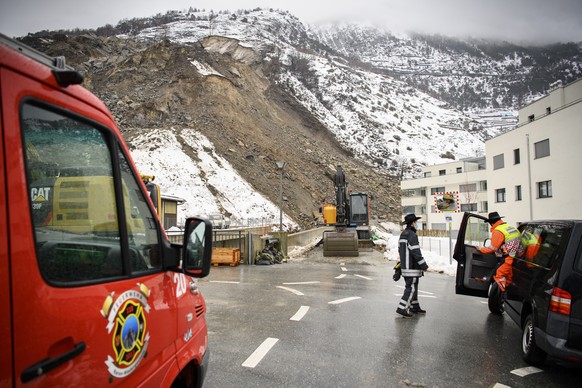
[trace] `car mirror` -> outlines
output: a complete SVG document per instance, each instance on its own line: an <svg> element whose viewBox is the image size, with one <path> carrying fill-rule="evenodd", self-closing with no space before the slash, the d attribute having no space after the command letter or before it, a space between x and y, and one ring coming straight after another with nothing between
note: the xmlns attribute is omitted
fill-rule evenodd
<svg viewBox="0 0 582 388"><path fill-rule="evenodd" d="M484 240L483 246L485 246L486 247L490 245L491 241L491 240L492 239L488 238Z"/></svg>
<svg viewBox="0 0 582 388"><path fill-rule="evenodd" d="M212 243L212 226L210 221L200 218L194 217L187 219L186 223L182 253L182 266L183 270L187 275L200 278L208 275L211 267Z"/></svg>

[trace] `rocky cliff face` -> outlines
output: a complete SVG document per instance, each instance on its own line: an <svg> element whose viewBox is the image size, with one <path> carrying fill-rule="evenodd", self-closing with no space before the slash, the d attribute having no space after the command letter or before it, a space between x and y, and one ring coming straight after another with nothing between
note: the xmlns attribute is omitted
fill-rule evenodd
<svg viewBox="0 0 582 388"><path fill-rule="evenodd" d="M210 139L219 153L258 191L275 203L279 203L279 173L275 166L276 161L286 161L284 188L285 212L304 228L313 224L313 214L322 204L324 200L333 201L334 193L332 178L337 164L342 164L351 190L369 192L375 197L371 204L373 217L396 221L400 220L400 191L398 178L373 169L364 162L355 160L349 152L339 146L333 135L308 111L291 96L267 77L269 70L253 50L240 46L236 40L220 37L211 37L201 40L198 44L180 45L165 41L148 45L131 40L84 35L51 41L26 42L52 55L66 55L69 64L85 70L86 80L85 85L104 101L116 119L130 145L134 136L161 128L170 128L178 134L183 128L194 128Z"/></svg>

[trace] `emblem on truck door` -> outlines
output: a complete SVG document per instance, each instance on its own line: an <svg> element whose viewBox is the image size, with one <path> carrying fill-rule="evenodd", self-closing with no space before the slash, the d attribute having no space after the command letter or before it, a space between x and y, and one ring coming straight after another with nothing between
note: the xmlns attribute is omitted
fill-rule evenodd
<svg viewBox="0 0 582 388"><path fill-rule="evenodd" d="M150 310L148 299L151 291L143 284L137 283L138 289L125 291L115 299L113 292L105 299L101 313L108 321L106 329L112 336L112 354L108 356L105 362L112 377L121 378L126 377L134 371L146 354L150 337L147 331L146 316Z"/></svg>

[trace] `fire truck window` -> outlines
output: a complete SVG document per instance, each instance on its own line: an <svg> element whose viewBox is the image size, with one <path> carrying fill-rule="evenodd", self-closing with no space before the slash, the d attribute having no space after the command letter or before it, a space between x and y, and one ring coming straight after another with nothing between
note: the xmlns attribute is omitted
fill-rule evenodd
<svg viewBox="0 0 582 388"><path fill-rule="evenodd" d="M57 284L64 283L94 282L123 274L121 247L110 152L106 140L100 130L84 122L35 105L24 104L21 112L30 202L38 260L41 271L47 281Z"/></svg>
<svg viewBox="0 0 582 388"><path fill-rule="evenodd" d="M147 203L147 199L139 188L139 184L131 170L125 156L120 151L119 155L122 179L124 190L124 197L128 202L124 205L132 211L126 213L126 217L128 228L129 243L132 252L136 252L132 256L130 262L133 273L157 269L161 267L160 253L159 251L160 247L158 237L158 230L156 220L156 215L152 213Z"/></svg>

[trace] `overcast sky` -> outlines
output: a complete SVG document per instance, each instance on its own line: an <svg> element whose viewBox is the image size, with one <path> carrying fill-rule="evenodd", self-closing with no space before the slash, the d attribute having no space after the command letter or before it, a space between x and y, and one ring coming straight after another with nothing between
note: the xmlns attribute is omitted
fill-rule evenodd
<svg viewBox="0 0 582 388"><path fill-rule="evenodd" d="M0 0L0 32L10 36L20 36L46 29L96 28L108 24L116 25L122 19L149 16L171 10L185 10L191 7L215 11L226 10L232 11L260 7L287 10L305 22L311 24L336 21L368 22L384 26L393 32L412 31L463 37L467 36L504 39L515 42L541 43L574 41L582 43L582 0L358 0L92 0Z"/></svg>

